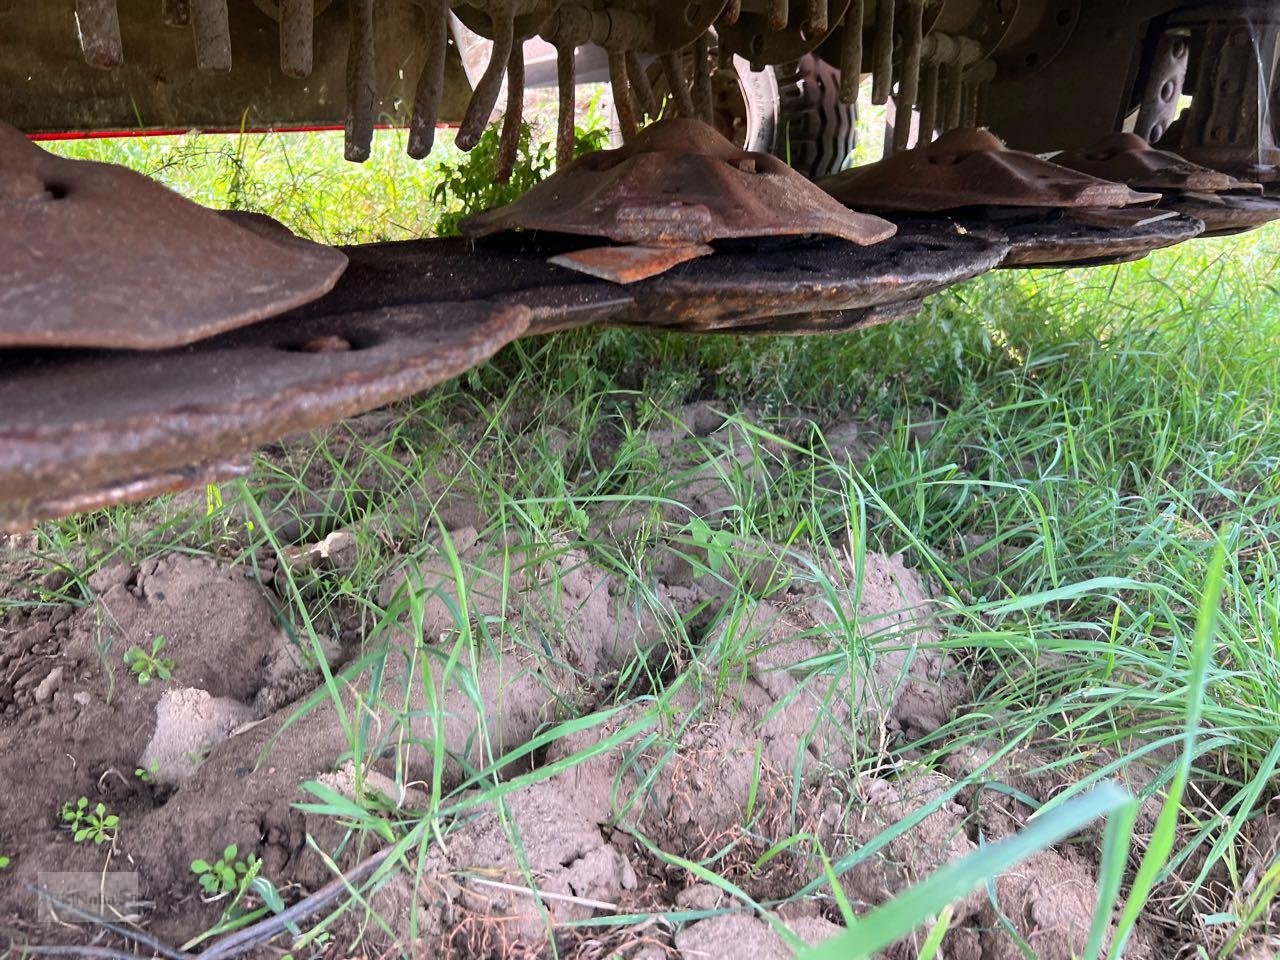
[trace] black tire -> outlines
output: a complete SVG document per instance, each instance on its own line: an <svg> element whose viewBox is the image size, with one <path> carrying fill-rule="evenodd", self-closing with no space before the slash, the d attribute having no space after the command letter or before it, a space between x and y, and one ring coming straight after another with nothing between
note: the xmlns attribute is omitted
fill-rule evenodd
<svg viewBox="0 0 1280 960"><path fill-rule="evenodd" d="M770 152L788 161L792 167L813 180L839 172L856 146L857 118L856 105L841 103L839 95L841 77L839 69L810 53L798 61L774 67L778 90L778 118L774 143Z"/></svg>

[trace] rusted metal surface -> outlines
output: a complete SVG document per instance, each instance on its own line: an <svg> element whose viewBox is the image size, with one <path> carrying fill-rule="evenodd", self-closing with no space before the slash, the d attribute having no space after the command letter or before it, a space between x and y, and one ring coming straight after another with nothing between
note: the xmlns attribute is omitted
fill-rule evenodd
<svg viewBox="0 0 1280 960"><path fill-rule="evenodd" d="M349 162L364 162L370 156L375 117L376 91L376 45L374 31L374 0L349 0L349 43L346 65L346 108L344 122L344 156Z"/></svg>
<svg viewBox="0 0 1280 960"><path fill-rule="evenodd" d="M1010 245L1010 250L1001 267L1079 267L1118 263L1140 259L1154 250L1180 243L1200 235L1205 225L1195 218L1179 215L1137 222L1130 226L1092 222L1087 214L1083 219L1073 219L1074 210L1000 224L998 228Z"/></svg>
<svg viewBox="0 0 1280 960"><path fill-rule="evenodd" d="M1237 179L1227 174L1192 162L1169 151L1154 148L1139 136L1131 133L1117 132L1106 137L1087 148L1062 152L1054 157L1055 163L1093 176L1126 184L1134 189L1160 192L1173 191L1220 192L1226 190L1247 190L1260 193L1261 187Z"/></svg>
<svg viewBox="0 0 1280 960"><path fill-rule="evenodd" d="M1203 221L1205 225L1203 236L1221 236L1234 234L1280 219L1280 206L1275 200L1262 196L1262 185L1240 180L1226 173L1196 164L1171 152L1154 148L1134 134L1116 133L1088 149L1059 154L1054 160L1067 166L1095 175L1122 181L1135 188L1162 191L1161 209L1175 211Z"/></svg>
<svg viewBox="0 0 1280 960"><path fill-rule="evenodd" d="M549 258L550 263L619 284L629 284L661 274L682 263L715 252L704 243L679 246L615 246L593 247L557 255Z"/></svg>
<svg viewBox="0 0 1280 960"><path fill-rule="evenodd" d="M415 90L406 152L411 158L422 159L432 151L444 93L448 44L448 7L445 0L424 0L421 4L425 21L424 39L425 59Z"/></svg>
<svg viewBox="0 0 1280 960"><path fill-rule="evenodd" d="M515 40L515 26L516 6L514 0L495 0L492 9L488 11L490 36L494 41L490 51L488 63L477 83L455 138L455 145L465 151L474 148L488 123L496 105Z"/></svg>
<svg viewBox="0 0 1280 960"><path fill-rule="evenodd" d="M687 245L728 238L812 234L836 236L858 244L876 243L892 235L894 226L877 217L850 212L775 157L741 150L706 125L683 117L655 122L622 149L587 154L560 170L509 205L467 218L460 227L466 236L477 238L505 231L545 231L607 238L619 243L649 245Z"/></svg>
<svg viewBox="0 0 1280 960"><path fill-rule="evenodd" d="M69 2L0 3L0 101L0 119L28 133L75 130L224 129L325 125L340 127L344 121L344 83L349 37L348 4L314 0L311 75L300 79L283 71L303 68L300 52L282 68L282 43L291 36L292 15L279 24L279 3L238 0L226 5L230 34L230 72L204 72L196 69L193 48L193 3L132 0L117 3L124 63L111 71L98 69L86 63ZM440 122L458 122L471 93L457 48L426 36L423 11L415 0L376 0L375 116L405 120L423 64L439 53L446 57L445 79L439 110ZM287 0L286 13L300 5L296 0Z"/></svg>
<svg viewBox="0 0 1280 960"><path fill-rule="evenodd" d="M284 75L298 80L310 76L314 59L314 20L316 13L314 0L279 0L276 12L280 35L280 68Z"/></svg>
<svg viewBox="0 0 1280 960"><path fill-rule="evenodd" d="M500 183L509 183L516 165L520 140L523 128L524 75L525 65L522 45L516 44L512 49L508 62L507 79L507 101L500 134L497 168L495 172L495 180Z"/></svg>
<svg viewBox="0 0 1280 960"><path fill-rule="evenodd" d="M904 47L895 102L895 111L900 120L894 125L891 148L894 152L908 148L912 127L911 120L912 112L918 105L923 39L923 22L924 0L905 0L904 9L906 22L904 26Z"/></svg>
<svg viewBox="0 0 1280 960"><path fill-rule="evenodd" d="M895 36L894 23L896 2L879 0L876 5L872 52L872 80L871 103L877 105L882 105L888 102L892 85L892 70Z"/></svg>
<svg viewBox="0 0 1280 960"><path fill-rule="evenodd" d="M834 32L839 21L845 16L850 0L831 0L826 4L825 23L812 24L807 0L792 0L765 10L750 11L744 8L733 24L723 23L717 27L720 43L727 50L748 60L754 69L760 69L767 65L793 61L816 49Z"/></svg>
<svg viewBox="0 0 1280 960"><path fill-rule="evenodd" d="M505 29L502 20L510 18L514 34L519 37L528 37L537 32L555 12L561 0L458 0L449 0L454 13L469 29L486 38L492 39Z"/></svg>
<svg viewBox="0 0 1280 960"><path fill-rule="evenodd" d="M716 255L688 262L662 276L627 288L635 299L635 309L610 321L620 325L664 328L688 332L733 333L798 332L808 326L812 333L828 329L831 315L915 300L987 271L1002 261L1008 249L1002 239L957 235L931 236L909 231L878 244L863 247L828 238L744 242L721 245Z"/></svg>
<svg viewBox="0 0 1280 960"><path fill-rule="evenodd" d="M858 209L930 213L975 206L1055 208L1060 207L1111 207L1158 200L1159 194L1139 194L1122 184L1106 181L1053 164L1033 155L1008 149L995 136L985 130L959 129L944 134L932 143L895 154L876 163L850 169L820 182L821 187L841 202Z"/></svg>
<svg viewBox="0 0 1280 960"><path fill-rule="evenodd" d="M75 15L85 62L99 69L113 69L123 64L123 52L116 0L76 0Z"/></svg>
<svg viewBox="0 0 1280 960"><path fill-rule="evenodd" d="M7 518L4 513L4 504L0 501L0 532L19 532L37 521L57 518L140 501L214 483L223 482L249 474L250 464L248 457L238 460L186 467L126 478L114 484L79 490L60 496L37 497L21 507L22 512Z"/></svg>
<svg viewBox="0 0 1280 960"><path fill-rule="evenodd" d="M0 346L63 346L156 349L181 345L281 313L320 296L332 287L347 263L342 252L293 237L246 229L124 167L59 158L34 145L13 128L0 124L0 329Z"/></svg>
<svg viewBox="0 0 1280 960"><path fill-rule="evenodd" d="M457 239L396 242L344 247L351 263L341 282L322 300L303 310L341 314L363 310L371 304L395 310L412 310L443 303L481 301L526 307L530 312L528 335L603 323L631 308L633 290L549 264L547 257L582 248L586 243L552 242L545 236L510 235L476 244Z"/></svg>
<svg viewBox="0 0 1280 960"><path fill-rule="evenodd" d="M768 322L757 326L745 324L734 329L735 334L754 335L833 335L869 327L912 316L920 311L923 300L903 300L869 307L815 312L770 318Z"/></svg>
<svg viewBox="0 0 1280 960"><path fill-rule="evenodd" d="M10 350L0 356L0 524L11 528L68 510L100 506L164 490L207 475L192 464L223 464L265 443L388 403L463 372L520 335L598 323L690 331L762 333L831 332L902 315L928 294L992 268L1007 252L1004 242L954 235L944 238L910 235L865 247L834 239L728 243L714 254L676 267L662 277L623 287L549 264L546 256L574 249L521 236L473 246L462 240L391 243L346 248L352 264L334 291L320 301L275 318L180 349L160 351Z"/></svg>
<svg viewBox="0 0 1280 960"><path fill-rule="evenodd" d="M527 328L529 312L520 306L479 303L442 303L417 309L376 309L346 314L299 311L184 348L152 353L113 351L7 351L0 360L0 522L10 527L47 514L62 504L102 504L179 481L192 464L222 462L272 440L367 410L443 381L479 363ZM302 347L323 337L339 337L352 346L349 350L304 351Z"/></svg>
<svg viewBox="0 0 1280 960"><path fill-rule="evenodd" d="M669 53L659 57L663 78L671 97L671 107L679 117L691 118L695 115L691 91L681 58L675 54Z"/></svg>
<svg viewBox="0 0 1280 960"><path fill-rule="evenodd" d="M999 265L1008 249L1002 239L960 235L951 228L934 237L913 229L879 244L864 247L836 239L781 238L759 241L717 242L714 254L678 265L662 276L622 286L560 267L548 260L590 248L588 241L567 236L508 234L474 245L458 240L416 241L346 247L351 264L341 283L323 300L299 312L347 313L373 301L386 308L411 309L447 301L474 301L526 306L531 312L529 335L588 325L615 325L702 332L764 327L775 317L861 308L923 297Z"/></svg>
<svg viewBox="0 0 1280 960"><path fill-rule="evenodd" d="M494 111L513 45L536 34L562 49L598 44L614 59L615 98L628 133L641 57L690 57L703 63L714 27L722 52L744 56L757 68L785 63L812 52L842 66L844 100L854 100L864 66L871 71L874 103L893 98L899 116L918 106L922 119L919 141L956 126L991 126L1017 146L1040 150L1091 141L1138 107L1138 133L1212 155L1209 166L1246 165L1252 178L1280 178L1273 103L1280 18L1264 0L1126 0L1116 3L1043 0L679 0L423 0L425 14L416 0L235 0L153 0L153 4L76 0L77 17L68 17L65 5L0 3L0 87L15 92L6 118L27 130L58 128L237 126L249 106L253 125L345 121L351 126L346 155L364 160L371 117L403 120L406 105L416 102L415 156L431 146L423 127L434 117L464 120L456 142L469 150ZM473 95L461 69L447 69L441 92L440 65L460 61L438 27L446 6L471 27L483 47L494 47ZM1183 80L1190 76L1197 85L1193 106L1175 122ZM696 106L706 108L707 70L693 71ZM892 149L908 146L911 127L897 124ZM166 25L184 24L192 36L179 44ZM671 86L687 116L681 84ZM216 87L198 74L218 73ZM415 77L420 97L409 95Z"/></svg>
<svg viewBox="0 0 1280 960"><path fill-rule="evenodd" d="M306 248L314 247L318 245L296 235L282 223L269 215L257 211L237 210L219 210L215 212L223 218L249 231L273 240L294 241Z"/></svg>
<svg viewBox="0 0 1280 960"><path fill-rule="evenodd" d="M203 72L214 73L226 73L232 69L232 54L227 0L190 0L190 15L197 68Z"/></svg>
<svg viewBox="0 0 1280 960"><path fill-rule="evenodd" d="M861 84L864 46L863 40L866 0L852 0L846 13L842 31L839 61L841 73L840 99L842 103L851 104L856 102Z"/></svg>
<svg viewBox="0 0 1280 960"><path fill-rule="evenodd" d="M1172 197L1162 202L1161 206L1201 220L1206 224L1203 236L1210 237L1234 235L1280 219L1280 197L1241 195L1228 193L1210 194L1185 193Z"/></svg>
<svg viewBox="0 0 1280 960"><path fill-rule="evenodd" d="M1005 252L997 266L1004 268L1068 267L1093 266L1139 259L1154 250L1198 237L1205 227L1202 221L1173 211L1148 208L1081 208L1052 210L1016 209L963 212L938 216L902 215L897 218L901 236L935 238L950 235L961 235L1005 244Z"/></svg>

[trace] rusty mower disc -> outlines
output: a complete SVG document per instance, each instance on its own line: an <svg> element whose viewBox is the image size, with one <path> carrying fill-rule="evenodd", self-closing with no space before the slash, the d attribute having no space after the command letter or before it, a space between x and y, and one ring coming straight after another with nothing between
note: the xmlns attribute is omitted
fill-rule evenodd
<svg viewBox="0 0 1280 960"><path fill-rule="evenodd" d="M180 348L160 351L9 350L0 361L0 527L16 528L82 503L101 506L180 485L184 477L199 477L201 464L219 465L271 441L366 411L444 381L480 363L528 328L529 310L517 305L445 302L408 309L368 309L362 312L336 313L308 308Z"/></svg>
<svg viewBox="0 0 1280 960"><path fill-rule="evenodd" d="M1226 173L1196 164L1172 152L1153 148L1136 134L1118 133L1109 136L1088 149L1059 154L1054 161L1086 173L1123 182L1136 189L1160 190L1163 195L1158 207L1202 220L1205 225L1203 237L1231 235L1280 219L1280 202L1264 195L1262 184L1240 180Z"/></svg>
<svg viewBox="0 0 1280 960"><path fill-rule="evenodd" d="M849 211L774 156L741 150L701 121L674 117L650 125L622 148L583 155L512 203L468 218L461 224L463 234L474 239L506 231L538 231L606 238L615 242L645 246L682 246L726 239L810 234L834 236L864 246L892 237L894 226L881 218Z"/></svg>
<svg viewBox="0 0 1280 960"><path fill-rule="evenodd" d="M1182 214L1202 220L1205 224L1204 237L1228 236L1244 232L1280 219L1280 197L1227 193L1206 194L1184 193L1171 195L1161 202L1161 208L1175 210Z"/></svg>
<svg viewBox="0 0 1280 960"><path fill-rule="evenodd" d="M1102 179L1123 183L1136 190L1165 192L1172 191L1220 192L1227 190L1245 190L1260 194L1261 187L1187 160L1169 151L1154 148L1136 134L1120 132L1111 134L1087 148L1059 153L1053 158L1056 164Z"/></svg>
<svg viewBox="0 0 1280 960"><path fill-rule="evenodd" d="M117 165L58 158L32 143L17 130L0 122L0 292L0 346L95 347L152 350L177 347L276 315L320 297L332 288L348 262L343 252L282 233L250 229L185 199L144 176Z"/></svg>
<svg viewBox="0 0 1280 960"><path fill-rule="evenodd" d="M1059 166L1028 153L1007 149L997 137L984 130L956 129L921 147L902 151L876 163L854 167L819 182L834 198L855 209L932 213L977 206L1053 208L1074 207L1117 207L1158 200L1160 195L1137 193L1123 184L1111 182Z"/></svg>

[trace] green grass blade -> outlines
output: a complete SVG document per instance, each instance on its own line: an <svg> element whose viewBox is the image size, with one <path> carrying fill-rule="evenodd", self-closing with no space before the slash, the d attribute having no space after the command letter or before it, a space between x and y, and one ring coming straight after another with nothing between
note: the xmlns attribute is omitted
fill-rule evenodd
<svg viewBox="0 0 1280 960"><path fill-rule="evenodd" d="M1150 895L1160 873L1168 859L1175 843L1183 793L1190 776L1204 704L1206 677L1212 657L1212 646L1224 584L1227 550L1225 538L1220 538L1208 571L1198 610L1186 684L1186 706L1183 747L1176 772L1170 783L1166 799L1132 885L1129 896L1117 926L1109 957L1116 958L1122 956L1125 944Z"/></svg>

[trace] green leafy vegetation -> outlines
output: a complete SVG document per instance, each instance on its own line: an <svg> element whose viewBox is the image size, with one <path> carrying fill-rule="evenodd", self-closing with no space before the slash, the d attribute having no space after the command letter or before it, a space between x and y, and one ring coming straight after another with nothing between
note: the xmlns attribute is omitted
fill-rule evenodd
<svg viewBox="0 0 1280 960"><path fill-rule="evenodd" d="M165 636L157 636L152 640L149 652L136 646L129 648L123 655L124 663L130 670L139 684L145 685L153 679L169 680L172 676L174 660L160 656L166 642Z"/></svg>
<svg viewBox="0 0 1280 960"><path fill-rule="evenodd" d="M220 856L211 862L204 859L195 859L189 867L197 878L200 886L209 896L216 897L229 895L240 896L256 876L260 868L260 864L256 856L249 854L242 858L238 856L237 844L230 844L224 848Z"/></svg>
<svg viewBox="0 0 1280 960"><path fill-rule="evenodd" d="M68 801L61 809L61 819L64 826L72 832L73 840L77 843L92 841L96 846L114 840L119 822L119 816L110 813L103 803L99 802L91 806L89 800L83 796L74 802Z"/></svg>

